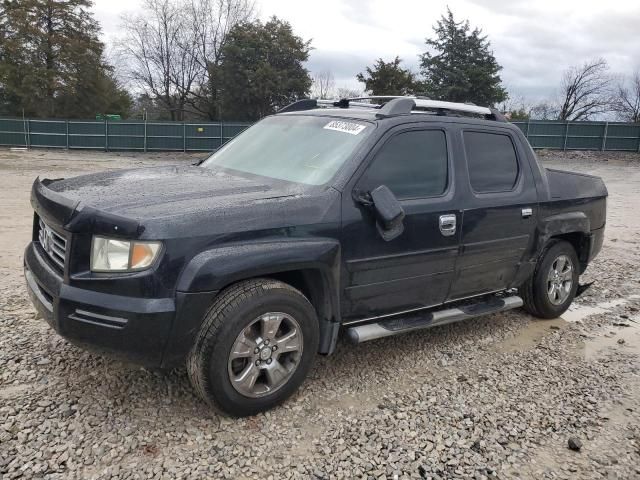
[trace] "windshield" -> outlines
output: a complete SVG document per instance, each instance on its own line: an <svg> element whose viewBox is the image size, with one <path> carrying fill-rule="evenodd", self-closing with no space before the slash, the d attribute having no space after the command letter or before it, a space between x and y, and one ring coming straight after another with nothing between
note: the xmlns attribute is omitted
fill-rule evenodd
<svg viewBox="0 0 640 480"><path fill-rule="evenodd" d="M326 184L344 163L349 156L374 128L372 124L359 121L310 116L282 116L269 117L257 123L222 147L201 165L208 168L223 167L239 171L282 180L312 185Z"/></svg>

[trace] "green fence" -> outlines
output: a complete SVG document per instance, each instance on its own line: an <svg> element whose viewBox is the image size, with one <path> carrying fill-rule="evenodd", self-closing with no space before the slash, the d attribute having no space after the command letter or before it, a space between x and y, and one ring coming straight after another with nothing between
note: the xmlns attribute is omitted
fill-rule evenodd
<svg viewBox="0 0 640 480"><path fill-rule="evenodd" d="M53 120L0 118L0 146L78 149L92 149L108 151L125 150L154 151L211 151L217 149L226 141L235 136L251 124L245 123L230 123L226 122L208 123L180 122L109 121L73 120Z"/></svg>
<svg viewBox="0 0 640 480"><path fill-rule="evenodd" d="M525 134L533 148L541 148L567 150L595 150L640 152L640 124L636 123L606 122L575 122L553 121L532 121L514 122Z"/></svg>
<svg viewBox="0 0 640 480"><path fill-rule="evenodd" d="M215 123L175 122L49 120L33 119L0 118L0 146L78 149L160 151L213 151L250 125L246 123L219 122ZM533 121L514 122L525 134L533 148L542 148L566 150L612 150L640 152L640 124L613 122L583 122Z"/></svg>

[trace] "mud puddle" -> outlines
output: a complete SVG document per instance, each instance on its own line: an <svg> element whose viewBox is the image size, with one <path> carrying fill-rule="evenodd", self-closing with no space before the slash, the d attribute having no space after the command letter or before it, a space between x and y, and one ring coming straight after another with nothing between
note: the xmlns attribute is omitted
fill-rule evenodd
<svg viewBox="0 0 640 480"><path fill-rule="evenodd" d="M640 295L632 295L627 298L622 298L600 303L594 306L580 305L573 305L561 317L550 320L533 319L514 336L501 342L494 349L500 353L521 352L534 348L548 335L556 331L561 330L573 323L580 322L591 316L607 313L618 307L625 305L630 301L638 299ZM618 345L617 340L621 338L626 341L626 337L634 332L638 333L638 338L629 338L630 344L640 348L640 319L629 319L629 327L610 327L586 342L584 349L584 358L590 358L605 349ZM617 333L624 332L624 336Z"/></svg>
<svg viewBox="0 0 640 480"><path fill-rule="evenodd" d="M532 320L521 330L515 336L505 340L495 347L497 351L503 353L522 352L533 348L540 343L545 336L562 329L569 323L561 318L549 320Z"/></svg>
<svg viewBox="0 0 640 480"><path fill-rule="evenodd" d="M585 319L590 316L600 314L606 313L615 308L626 304L631 299L633 299L637 296L633 295L628 299L618 299L607 302L603 302L593 306L584 306L572 305L560 318L570 323L574 323Z"/></svg>
<svg viewBox="0 0 640 480"><path fill-rule="evenodd" d="M624 327L608 327L598 334L585 340L583 346L583 355L586 360L596 360L605 356L613 352L640 355L640 328L632 324L630 326ZM639 322L640 318L633 319Z"/></svg>

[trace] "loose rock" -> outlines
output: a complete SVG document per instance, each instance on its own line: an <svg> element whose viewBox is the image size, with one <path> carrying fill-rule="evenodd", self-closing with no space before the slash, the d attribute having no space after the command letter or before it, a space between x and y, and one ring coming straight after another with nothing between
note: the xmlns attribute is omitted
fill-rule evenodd
<svg viewBox="0 0 640 480"><path fill-rule="evenodd" d="M574 437L570 437L568 440L568 445L569 449L576 451L580 451L582 447L582 442L578 439Z"/></svg>

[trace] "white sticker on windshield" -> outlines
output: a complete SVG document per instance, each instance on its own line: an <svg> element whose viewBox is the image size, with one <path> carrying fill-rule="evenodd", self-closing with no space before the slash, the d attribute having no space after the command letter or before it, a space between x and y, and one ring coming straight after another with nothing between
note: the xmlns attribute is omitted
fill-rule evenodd
<svg viewBox="0 0 640 480"><path fill-rule="evenodd" d="M325 129L333 130L354 135L358 134L366 128L366 125L343 121L333 120L323 127Z"/></svg>

